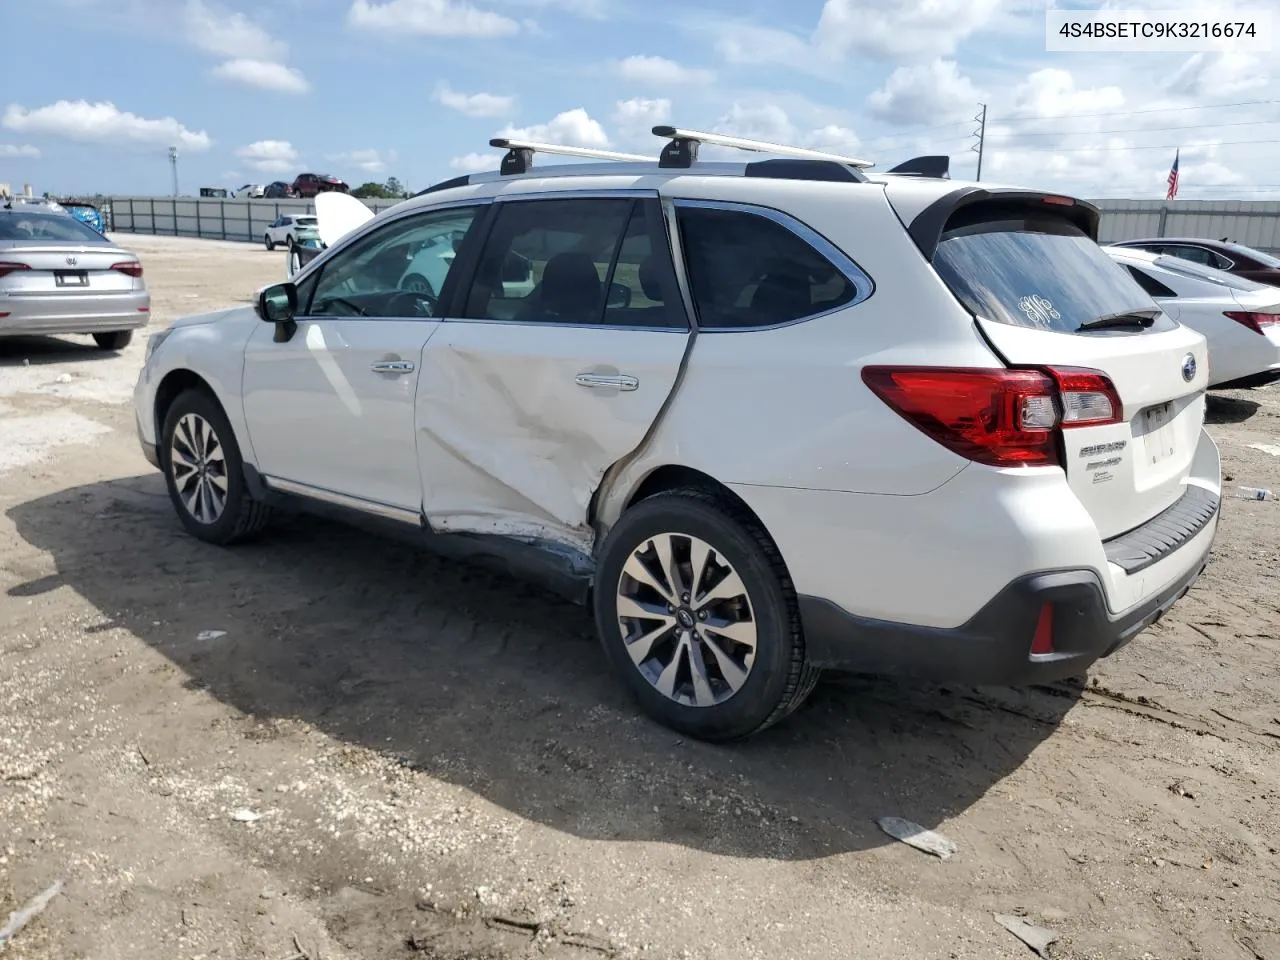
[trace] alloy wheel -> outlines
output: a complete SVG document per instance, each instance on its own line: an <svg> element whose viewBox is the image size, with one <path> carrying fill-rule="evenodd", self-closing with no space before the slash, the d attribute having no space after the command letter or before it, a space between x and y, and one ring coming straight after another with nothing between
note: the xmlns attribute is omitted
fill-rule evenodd
<svg viewBox="0 0 1280 960"><path fill-rule="evenodd" d="M757 627L749 594L740 576L726 558L703 540L686 534L664 533L646 539L626 560L617 587L617 615L624 646L637 669L658 692L684 706L709 707L725 702L744 686L753 667L757 646Z"/></svg>
<svg viewBox="0 0 1280 960"><path fill-rule="evenodd" d="M225 453L221 443L211 425L197 413L187 413L179 419L174 429L170 447L169 468L176 490L190 516L199 523L207 525L216 523L225 509L228 495L228 483Z"/></svg>

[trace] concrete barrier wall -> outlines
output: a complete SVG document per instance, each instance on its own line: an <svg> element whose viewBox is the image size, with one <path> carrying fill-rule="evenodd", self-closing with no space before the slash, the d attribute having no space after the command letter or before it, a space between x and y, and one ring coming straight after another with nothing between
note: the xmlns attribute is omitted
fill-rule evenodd
<svg viewBox="0 0 1280 960"><path fill-rule="evenodd" d="M1216 239L1224 237L1267 252L1280 252L1280 201L1171 201L1104 200L1095 202L1103 212L1099 240L1104 243L1145 237L1184 236ZM314 213L314 204L306 200L230 199L226 200L160 197L111 197L106 201L109 229L119 232L175 235L261 243L266 228L283 213ZM397 201L365 200L366 205L376 212L394 206Z"/></svg>

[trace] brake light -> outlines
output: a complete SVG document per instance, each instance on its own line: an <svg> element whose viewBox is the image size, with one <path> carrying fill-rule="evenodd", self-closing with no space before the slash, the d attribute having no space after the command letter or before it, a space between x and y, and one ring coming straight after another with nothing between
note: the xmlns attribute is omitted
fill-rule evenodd
<svg viewBox="0 0 1280 960"><path fill-rule="evenodd" d="M1072 368L998 369L871 366L863 369L863 382L889 406L924 433L961 456L994 467L1059 465L1057 430L1122 422L1122 408L1117 392L1108 377L1095 371Z"/></svg>
<svg viewBox="0 0 1280 960"><path fill-rule="evenodd" d="M1280 322L1280 314L1253 312L1226 312L1225 316L1247 327L1257 333L1265 335L1264 327L1275 325Z"/></svg>
<svg viewBox="0 0 1280 960"><path fill-rule="evenodd" d="M11 273L29 270L31 269L29 265L24 263L10 262L0 262L0 277L4 277Z"/></svg>
<svg viewBox="0 0 1280 960"><path fill-rule="evenodd" d="M143 268L140 262L136 261L127 261L114 264L109 269L117 271L134 278L140 278L143 274Z"/></svg>
<svg viewBox="0 0 1280 960"><path fill-rule="evenodd" d="M1073 198L1061 196L1050 195L1042 197L1042 201L1047 204L1069 206L1075 206L1075 201Z"/></svg>

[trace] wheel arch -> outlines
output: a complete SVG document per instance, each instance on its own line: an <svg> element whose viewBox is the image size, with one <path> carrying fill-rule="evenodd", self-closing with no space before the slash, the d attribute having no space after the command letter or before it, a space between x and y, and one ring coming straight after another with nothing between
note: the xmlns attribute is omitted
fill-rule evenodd
<svg viewBox="0 0 1280 960"><path fill-rule="evenodd" d="M190 369L184 368L176 368L165 375L157 386L153 408L153 420L158 449L162 447L161 436L165 418L169 409L178 396L190 389L196 389L206 393L226 416L227 411L216 391L208 381Z"/></svg>

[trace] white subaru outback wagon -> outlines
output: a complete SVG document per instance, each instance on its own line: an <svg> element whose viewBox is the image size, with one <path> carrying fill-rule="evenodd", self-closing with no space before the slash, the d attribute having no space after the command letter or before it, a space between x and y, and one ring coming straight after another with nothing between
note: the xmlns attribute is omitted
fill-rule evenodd
<svg viewBox="0 0 1280 960"><path fill-rule="evenodd" d="M964 683L1033 684L1079 675L1161 616L1204 570L1219 519L1220 457L1205 429L1206 341L1173 321L1095 243L1099 211L1074 198L935 177L867 173L863 161L661 127L660 161L610 154L607 162L532 167L533 152L594 153L503 141L502 171L451 179L366 221L248 306L181 319L151 340L134 398L143 452L164 475L180 522L197 538L224 545L260 532L279 505L332 512L406 534L451 556L488 559L590 605L607 655L647 713L681 732L714 741L750 735L794 711L826 668ZM402 286L406 261L446 239L455 249L438 289ZM707 142L782 155L749 163L700 162L696 149Z"/></svg>

